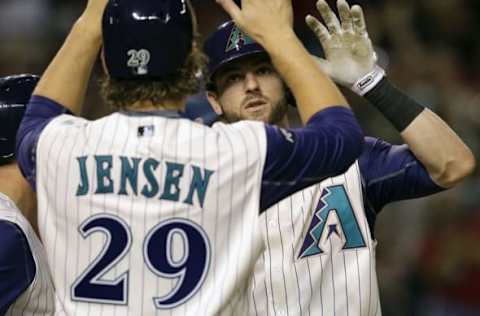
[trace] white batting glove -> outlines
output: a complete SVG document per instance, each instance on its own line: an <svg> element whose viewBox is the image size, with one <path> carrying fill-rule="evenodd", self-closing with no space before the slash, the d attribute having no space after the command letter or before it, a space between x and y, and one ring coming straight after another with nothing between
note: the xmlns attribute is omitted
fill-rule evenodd
<svg viewBox="0 0 480 316"><path fill-rule="evenodd" d="M338 0L337 5L340 18L340 22L335 14L324 0L317 1L317 8L326 24L324 25L314 17L309 15L306 19L307 24L317 36L324 50L326 59L315 57L322 70L336 82L342 85L350 88L358 94L363 95L375 87L385 75L385 71L377 65L377 57L367 31L363 10L359 5L355 5L350 8L346 0Z"/></svg>

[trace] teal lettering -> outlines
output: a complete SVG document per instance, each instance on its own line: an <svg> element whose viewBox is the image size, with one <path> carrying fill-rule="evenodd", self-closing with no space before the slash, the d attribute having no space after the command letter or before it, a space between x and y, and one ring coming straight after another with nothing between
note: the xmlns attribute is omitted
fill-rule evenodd
<svg viewBox="0 0 480 316"><path fill-rule="evenodd" d="M193 172L193 176L188 195L184 202L188 204L193 205L193 197L195 192L197 192L197 196L201 207L203 207L206 192L211 176L214 172L208 169L204 169L204 177L202 177L202 172L200 168L192 165Z"/></svg>
<svg viewBox="0 0 480 316"><path fill-rule="evenodd" d="M131 158L133 165L130 163L130 159L127 157L120 156L121 164L120 190L118 194L123 195L127 195L126 187L128 182L134 193L136 196L138 193L138 172L139 164L141 160L140 158Z"/></svg>
<svg viewBox="0 0 480 316"><path fill-rule="evenodd" d="M154 174L155 171L159 165L158 161L152 158L146 160L143 166L143 170L148 184L144 185L141 194L147 198L152 198L159 193L159 186Z"/></svg>
<svg viewBox="0 0 480 316"><path fill-rule="evenodd" d="M113 193L114 190L113 181L111 178L112 160L112 156L95 156L96 163L97 177L97 187L96 194L102 194Z"/></svg>
<svg viewBox="0 0 480 316"><path fill-rule="evenodd" d="M179 182L183 174L184 169L184 165L176 163L166 162L167 169L166 174L164 187L164 191L160 198L161 199L173 201L178 201L180 193Z"/></svg>
<svg viewBox="0 0 480 316"><path fill-rule="evenodd" d="M83 156L85 157L78 157L77 160L79 164L80 178L80 183L77 190L76 196L84 196L88 193L89 189L89 183L87 170L86 163L88 156Z"/></svg>

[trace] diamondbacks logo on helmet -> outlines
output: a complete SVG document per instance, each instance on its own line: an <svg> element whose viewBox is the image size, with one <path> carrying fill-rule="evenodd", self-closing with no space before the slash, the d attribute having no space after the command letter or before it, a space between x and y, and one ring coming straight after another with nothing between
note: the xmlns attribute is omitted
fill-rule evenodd
<svg viewBox="0 0 480 316"><path fill-rule="evenodd" d="M255 44L254 40L246 34L241 31L236 25L232 29L229 39L227 42L227 46L225 52L228 52L234 50L234 49L238 51L239 50L243 47L250 44Z"/></svg>

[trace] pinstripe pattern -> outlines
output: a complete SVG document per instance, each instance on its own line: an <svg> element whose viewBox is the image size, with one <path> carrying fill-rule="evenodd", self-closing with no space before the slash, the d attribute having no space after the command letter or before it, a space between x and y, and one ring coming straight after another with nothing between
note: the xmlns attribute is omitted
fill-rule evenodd
<svg viewBox="0 0 480 316"><path fill-rule="evenodd" d="M261 216L266 248L256 265L254 276L248 285L255 304L250 304L250 315L265 315L264 311L271 310L270 315L295 315L380 316L381 312L375 268L375 255L376 241L372 239L364 207L361 178L357 162L345 174L327 179L320 183L295 194L274 206ZM346 242L339 216L336 212L330 212L325 220L325 227L318 244L323 253L299 259L300 250L306 237L324 189L338 185L343 185L353 210L353 221L357 223L365 244L364 248L342 249ZM334 233L328 232L329 224L337 229ZM258 286L265 283L265 287Z"/></svg>
<svg viewBox="0 0 480 316"><path fill-rule="evenodd" d="M23 315L27 316L34 315L54 315L55 309L55 294L51 276L43 246L28 222L15 205L8 197L0 193L0 219L14 223L23 231L32 253L36 268L36 274L30 286L17 299L8 310L6 316L15 315Z"/></svg>
<svg viewBox="0 0 480 316"><path fill-rule="evenodd" d="M41 234L47 246L47 256L52 269L58 299L56 304L59 315L173 315L246 315L251 298L248 294L249 275L262 251L263 241L258 214L261 178L266 154L266 134L263 124L242 122L234 125L217 124L211 128L183 119L173 119L157 116L133 116L117 113L95 121L90 121L65 115L53 120L40 135L37 151L37 185ZM173 218L181 218L200 225L208 237L211 251L208 273L198 291L183 304L171 309L155 309L153 298L170 294L180 281L159 276L145 263L143 249L146 235L161 222ZM87 219L99 214L107 214L121 218L127 225L132 237L130 246L123 256L101 276L101 280L113 282L128 271L126 304L84 302L72 298L72 287L98 258L107 243L106 234L94 233L82 238L78 229ZM203 207L198 204L198 197L195 193L193 206L182 202L189 191L189 181L193 176L191 165L213 170ZM181 197L179 203L160 198L167 176L165 161L185 165L179 187ZM142 159L139 166L137 195L127 182L127 195L119 195L121 167L119 156ZM112 155L111 178L114 184L114 193L97 194L97 170L94 155ZM143 162L150 157L160 163L154 173L160 192L151 199L141 194L142 186L151 185L143 171ZM89 193L77 198L77 190L81 184L78 157L87 157L85 169L88 174ZM173 258L183 258L185 245L182 238L171 238ZM140 126L153 126L154 135L138 137L137 133Z"/></svg>

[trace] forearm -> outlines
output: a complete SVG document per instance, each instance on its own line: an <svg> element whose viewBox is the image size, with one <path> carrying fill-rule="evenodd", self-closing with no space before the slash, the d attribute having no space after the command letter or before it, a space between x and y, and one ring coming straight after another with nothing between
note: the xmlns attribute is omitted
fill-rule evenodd
<svg viewBox="0 0 480 316"><path fill-rule="evenodd" d="M101 31L99 28L91 27L91 20L84 18L80 18L74 25L63 45L43 75L33 94L35 95L44 96L61 104L74 113L78 114L81 110L92 69L94 65L102 43L101 36Z"/></svg>
<svg viewBox="0 0 480 316"><path fill-rule="evenodd" d="M448 188L454 185L472 172L475 164L474 158L470 150L445 122L432 112L393 86L384 78L376 87L364 96L396 127L401 134L403 139L418 160L425 166L433 181L441 187Z"/></svg>
<svg viewBox="0 0 480 316"><path fill-rule="evenodd" d="M338 88L329 77L321 71L314 60L301 43L293 31L293 30L281 32L278 38L272 36L263 44L265 48L270 55L273 63L291 90L297 102L298 109L300 113L302 120L305 124L317 112L332 106L347 106L347 102ZM282 45L278 45L281 41Z"/></svg>
<svg viewBox="0 0 480 316"><path fill-rule="evenodd" d="M416 157L425 167L428 171L434 182L443 187L448 188L452 187L473 171L475 162L472 152L446 123L430 110L426 109L401 133L402 138L412 151Z"/></svg>

